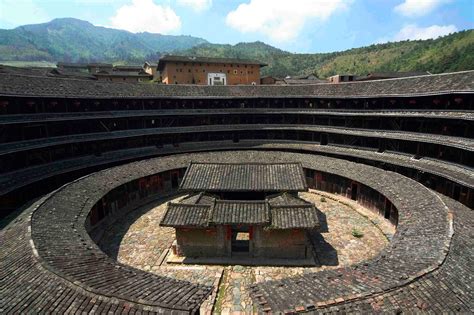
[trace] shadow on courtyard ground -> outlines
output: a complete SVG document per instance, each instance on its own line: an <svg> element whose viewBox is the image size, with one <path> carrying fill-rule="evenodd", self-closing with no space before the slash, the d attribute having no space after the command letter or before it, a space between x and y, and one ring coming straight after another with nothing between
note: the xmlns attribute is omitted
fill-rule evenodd
<svg viewBox="0 0 474 315"><path fill-rule="evenodd" d="M312 232L308 233L316 254L315 260L318 265L323 266L335 266L339 265L338 255L336 249L330 244L326 241L321 233L328 233L329 231L326 216L322 211L318 211L318 215L320 226L319 230L316 232Z"/></svg>
<svg viewBox="0 0 474 315"><path fill-rule="evenodd" d="M113 223L105 232L102 238L98 243L99 248L112 258L116 260L118 259L119 250L122 240L127 233L131 225L132 225L142 216L155 207L179 197L179 193L178 195L172 195L168 197L164 198L157 199L150 202L133 210Z"/></svg>

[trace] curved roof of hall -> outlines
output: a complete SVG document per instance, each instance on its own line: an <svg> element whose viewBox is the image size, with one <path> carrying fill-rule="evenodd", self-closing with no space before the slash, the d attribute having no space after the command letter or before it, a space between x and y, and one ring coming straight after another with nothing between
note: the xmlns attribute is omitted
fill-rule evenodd
<svg viewBox="0 0 474 315"><path fill-rule="evenodd" d="M453 93L474 93L474 71L463 71L459 72L402 78L334 84L294 85L290 86L270 85L259 85L255 86L247 85L220 86L182 85L143 84L96 82L88 82L81 80L9 74L0 74L0 95L11 96L85 98L228 98L289 97L351 98L392 97L417 96L446 94Z"/></svg>

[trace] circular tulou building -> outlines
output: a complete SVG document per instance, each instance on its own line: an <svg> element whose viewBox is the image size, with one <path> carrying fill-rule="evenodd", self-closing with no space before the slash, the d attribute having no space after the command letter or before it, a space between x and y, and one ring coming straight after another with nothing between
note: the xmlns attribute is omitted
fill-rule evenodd
<svg viewBox="0 0 474 315"><path fill-rule="evenodd" d="M218 286L233 278L224 270L216 283L199 282L199 268L196 277L178 277L168 269L139 268L121 261L100 245L113 227L136 210L158 200L169 200L166 216L153 222L151 230L176 228L179 244L167 245L169 249L152 257L162 264L167 253L175 252L177 261L182 255L199 256L204 246L187 234L191 230L211 241L216 233L229 242L229 248L219 247L224 241L215 244L210 253L225 252L226 259L233 259L233 231L227 227L233 222L241 226L236 232L251 238L235 240L236 248L244 252L255 246L262 255L288 258L293 252L306 259L320 253L310 233L322 233L323 218L314 216L317 207L299 198L296 193L286 194L291 176L280 176L281 189L272 188L272 181L266 178L265 191L281 194L271 197L248 186L259 182L249 179L245 198L265 200L241 202L241 195L231 190L212 196L213 178L203 173L192 178L187 170L193 165L212 163L228 166L217 169L237 169L243 165L266 165L272 169L266 176L279 173L277 166L297 164L301 170L303 187L355 207L363 207L374 222L393 227L394 232L380 251L359 261L316 270L302 266L300 272L282 277L264 277L245 284L252 312L274 314L313 313L410 313L414 312L447 313L468 313L474 311L474 139L474 70L444 74L382 80L297 86L209 86L112 83L2 73L0 78L0 206L3 222L0 238L0 313L75 313L154 314L225 313L225 302L216 302L225 293ZM194 182L193 195L180 201L173 199L183 195L183 180L187 173ZM251 243L258 231L259 238L274 232L271 242ZM255 224L250 230L241 227L243 222ZM201 176L207 180L207 187L200 187ZM239 209L246 203L247 218ZM136 248L149 242L141 239ZM230 210L238 216L229 218ZM120 240L124 234L113 235Z"/></svg>

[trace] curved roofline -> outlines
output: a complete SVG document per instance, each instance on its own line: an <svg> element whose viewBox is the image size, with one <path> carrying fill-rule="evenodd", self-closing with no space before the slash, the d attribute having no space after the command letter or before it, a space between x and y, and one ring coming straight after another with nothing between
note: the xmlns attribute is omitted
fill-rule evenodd
<svg viewBox="0 0 474 315"><path fill-rule="evenodd" d="M80 79L58 78L13 74L0 74L0 96L19 97L80 98L89 99L190 99L281 98L324 98L331 99L397 97L407 97L428 96L446 94L474 94L474 70L465 71L419 76L367 81L338 83L339 84L323 83L300 85L231 85L225 86L144 84L101 82L86 82Z"/></svg>
<svg viewBox="0 0 474 315"><path fill-rule="evenodd" d="M442 73L422 75L405 77L392 78L371 80L369 81L354 81L334 83L326 82L328 83L323 83L305 84L299 86L318 85L324 85L329 84L333 85L354 84L364 84L382 81L394 81L407 80L417 78L423 78L437 76L444 76L456 74L469 73L474 73L474 69L472 70L467 70L447 72ZM27 74L5 73L1 73L0 71L0 75L8 75L15 76L30 77L45 78L44 76L38 75ZM186 84L179 84L178 86L186 86L209 87L214 87L219 88L224 86L210 86L206 85ZM110 84L131 84L126 82L116 82L118 83L103 82ZM240 86L245 86L258 87L258 85L244 84L239 85ZM67 80L74 81L83 81L76 78L71 78ZM286 85L263 85L267 87L270 86L276 86L280 87ZM47 77L50 79L64 79L62 78ZM226 88L233 85L227 85ZM162 84L163 86L167 86L166 84ZM177 85L169 85L171 86L175 86Z"/></svg>

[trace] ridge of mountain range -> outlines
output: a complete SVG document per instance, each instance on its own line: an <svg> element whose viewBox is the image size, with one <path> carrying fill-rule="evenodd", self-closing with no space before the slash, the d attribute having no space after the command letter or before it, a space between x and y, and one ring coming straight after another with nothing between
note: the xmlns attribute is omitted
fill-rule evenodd
<svg viewBox="0 0 474 315"><path fill-rule="evenodd" d="M60 18L46 23L20 26L10 30L0 29L0 63L41 61L54 62L60 61L75 62L112 62L116 64L134 64L149 61L157 61L162 54L169 53L185 55L232 58L255 59L267 63L267 67L262 68L262 75L284 76L289 75L315 74L322 78L338 73L346 73L362 75L372 72L407 71L426 71L436 73L474 69L474 30L466 30L435 39L425 40L393 42L378 44L331 53L292 53L278 49L262 42L240 43L235 45L213 44L202 38L181 35L177 36L147 33L136 33L97 26L86 21L70 18Z"/></svg>

